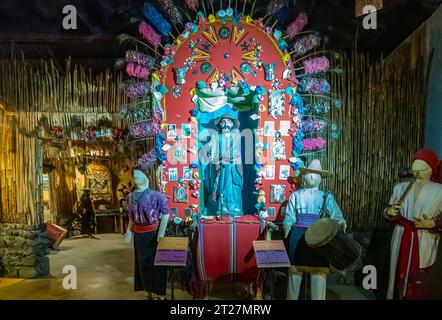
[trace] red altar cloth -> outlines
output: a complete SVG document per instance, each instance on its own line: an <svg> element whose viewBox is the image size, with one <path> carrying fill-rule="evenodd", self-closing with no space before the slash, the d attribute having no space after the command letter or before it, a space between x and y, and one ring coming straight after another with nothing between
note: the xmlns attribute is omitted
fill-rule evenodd
<svg viewBox="0 0 442 320"><path fill-rule="evenodd" d="M238 281L246 283L253 283L257 277L257 269L253 249L253 240L259 240L264 224L254 216L243 216L241 217L226 217L206 221L199 223L198 228L197 257L197 268L200 281L207 282L215 281L217 279L225 279Z"/></svg>

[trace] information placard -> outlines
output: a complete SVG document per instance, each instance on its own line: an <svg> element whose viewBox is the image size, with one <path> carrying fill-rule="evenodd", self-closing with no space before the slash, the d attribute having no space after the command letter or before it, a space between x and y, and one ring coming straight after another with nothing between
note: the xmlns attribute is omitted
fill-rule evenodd
<svg viewBox="0 0 442 320"><path fill-rule="evenodd" d="M259 268L290 267L290 261L285 248L284 244L282 240L272 240L268 241L253 241L253 244L257 266Z"/></svg>
<svg viewBox="0 0 442 320"><path fill-rule="evenodd" d="M155 259L154 265L159 266L185 266L187 261L188 239L187 237L162 237L159 241Z"/></svg>

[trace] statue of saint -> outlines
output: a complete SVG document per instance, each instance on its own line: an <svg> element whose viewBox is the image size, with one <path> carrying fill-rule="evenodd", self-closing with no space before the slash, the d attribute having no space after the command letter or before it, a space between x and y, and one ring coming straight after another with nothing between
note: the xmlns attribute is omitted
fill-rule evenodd
<svg viewBox="0 0 442 320"><path fill-rule="evenodd" d="M208 215L227 216L239 216L243 215L242 202L242 191L244 182L243 177L241 150L241 139L239 131L239 121L228 115L223 115L215 120L215 124L219 131L215 138L210 141L210 145L208 171L208 175L204 178L205 183L207 202L207 211Z"/></svg>

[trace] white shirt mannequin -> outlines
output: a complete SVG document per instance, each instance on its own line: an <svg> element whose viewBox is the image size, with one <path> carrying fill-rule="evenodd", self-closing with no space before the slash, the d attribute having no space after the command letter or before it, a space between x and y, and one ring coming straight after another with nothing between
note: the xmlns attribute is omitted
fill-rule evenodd
<svg viewBox="0 0 442 320"><path fill-rule="evenodd" d="M318 190L320 185L322 181L322 178L320 174L312 173L306 173L308 174L303 175L303 185L305 189L316 190ZM292 225L290 224L284 224L284 235L286 239L292 227ZM339 219L342 223L342 227L344 232L346 231L347 226L344 219ZM321 200L322 202L322 197Z"/></svg>
<svg viewBox="0 0 442 320"><path fill-rule="evenodd" d="M417 229L419 261L419 268L423 270L433 265L436 259L439 240L439 234L432 232L436 225L436 220L442 209L442 186L431 181L431 177L433 173L431 166L424 161L420 160L415 160L412 165L413 174L416 180L408 195L402 203L398 204L399 200L403 195L411 182L403 182L398 184L394 187L390 202L390 206L386 212L389 220L395 221L400 212L402 217L414 223ZM389 284L387 295L387 299L393 299L399 289L404 298L407 294L407 281L412 281L406 276L406 282L397 284L397 270L400 262L399 257L403 236L406 231L401 223L397 223L393 231L392 240L390 245L391 255L390 261Z"/></svg>
<svg viewBox="0 0 442 320"><path fill-rule="evenodd" d="M432 169L425 161L419 160L415 160L412 165L413 176L417 179L413 187L414 191L413 195L414 197L414 203L416 202L425 184L429 182L432 175ZM429 219L427 214L423 214L423 219L415 218L415 224L417 228L431 229L435 227L435 223L434 219ZM401 206L395 204L389 208L388 213L389 217L396 217L398 214Z"/></svg>

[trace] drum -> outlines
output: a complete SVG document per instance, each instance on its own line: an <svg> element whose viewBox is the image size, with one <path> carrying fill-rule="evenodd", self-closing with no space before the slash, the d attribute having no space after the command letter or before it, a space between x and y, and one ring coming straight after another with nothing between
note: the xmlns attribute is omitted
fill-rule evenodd
<svg viewBox="0 0 442 320"><path fill-rule="evenodd" d="M313 248L322 256L326 259L338 270L343 270L351 266L360 257L361 249L360 245L354 240L343 232L339 225L335 220L328 218L322 218L308 228L305 233L306 244Z"/></svg>

